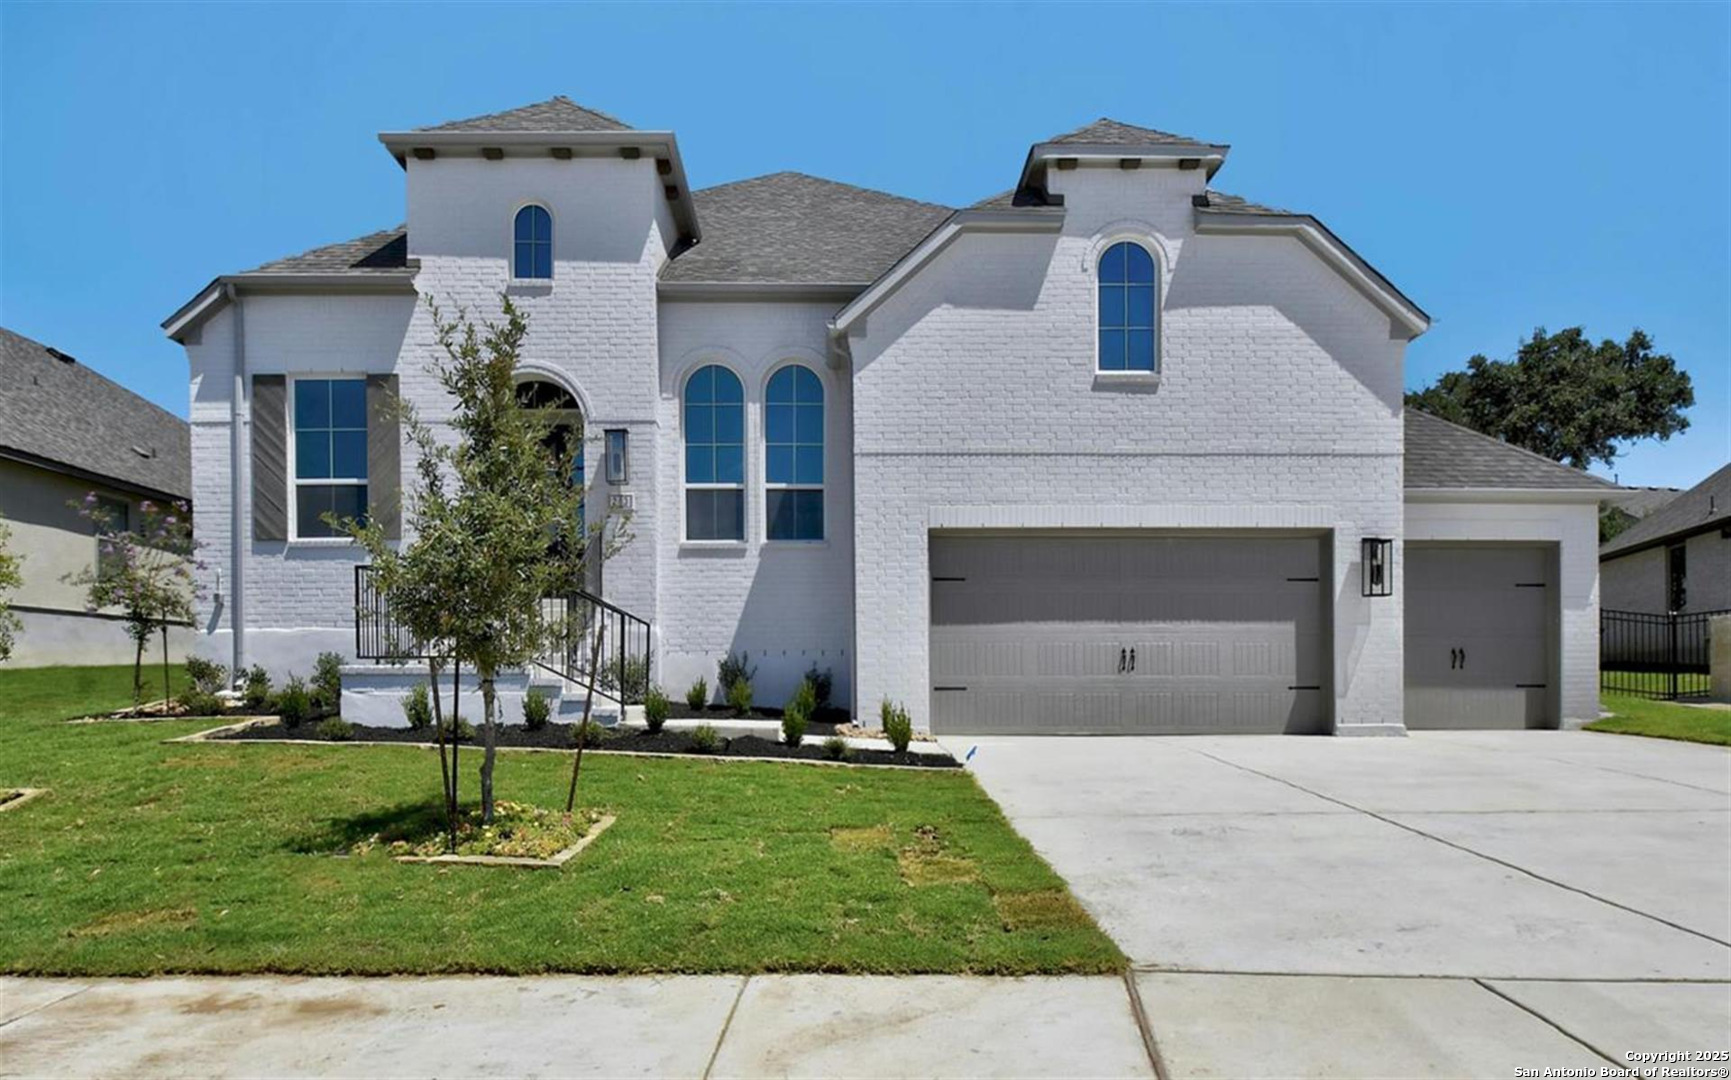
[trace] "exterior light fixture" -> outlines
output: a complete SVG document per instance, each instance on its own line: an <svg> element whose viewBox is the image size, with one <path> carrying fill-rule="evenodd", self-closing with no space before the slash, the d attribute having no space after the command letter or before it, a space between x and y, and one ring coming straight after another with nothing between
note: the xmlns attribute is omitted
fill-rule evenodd
<svg viewBox="0 0 1731 1080"><path fill-rule="evenodd" d="M1392 595L1392 561L1393 540L1389 538L1366 537L1361 540L1361 595L1365 597L1383 597Z"/></svg>
<svg viewBox="0 0 1731 1080"><path fill-rule="evenodd" d="M628 447L628 432L624 429L608 429L605 433L605 473L607 482L611 485L621 485L628 482L629 472Z"/></svg>

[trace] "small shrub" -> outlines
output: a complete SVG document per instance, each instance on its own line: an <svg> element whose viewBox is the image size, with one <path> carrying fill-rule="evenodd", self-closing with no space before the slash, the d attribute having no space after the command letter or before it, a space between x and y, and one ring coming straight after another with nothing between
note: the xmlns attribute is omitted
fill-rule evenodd
<svg viewBox="0 0 1731 1080"><path fill-rule="evenodd" d="M209 716L220 716L226 711L222 700L214 694L194 686L183 691L178 700L187 715L196 717Z"/></svg>
<svg viewBox="0 0 1731 1080"><path fill-rule="evenodd" d="M643 697L648 684L648 656L629 656L616 657L606 662L601 672L600 682L601 688L617 691L624 700L634 700Z"/></svg>
<svg viewBox="0 0 1731 1080"><path fill-rule="evenodd" d="M245 707L254 712L264 709L270 702L272 694L272 684L269 675L261 665L254 665L246 674L242 694Z"/></svg>
<svg viewBox="0 0 1731 1080"><path fill-rule="evenodd" d="M540 689L530 689L523 699L522 707L525 730L538 731L546 727L549 721L551 710L550 700Z"/></svg>
<svg viewBox="0 0 1731 1080"><path fill-rule="evenodd" d="M733 687L740 682L750 682L755 678L756 668L749 663L749 652L736 653L730 652L718 664L718 686L723 698L731 703Z"/></svg>
<svg viewBox="0 0 1731 1080"><path fill-rule="evenodd" d="M790 747L798 747L801 743L810 720L816 708L817 696L812 683L808 680L801 683L784 707L781 724L784 740Z"/></svg>
<svg viewBox="0 0 1731 1080"><path fill-rule="evenodd" d="M305 682L297 676L291 676L281 693L277 696L276 711L284 726L291 729L299 728L300 724L310 717L312 710L312 699Z"/></svg>
<svg viewBox="0 0 1731 1080"><path fill-rule="evenodd" d="M186 673L192 688L205 694L213 695L227 688L228 670L225 666L197 656L188 656L185 663Z"/></svg>
<svg viewBox="0 0 1731 1080"><path fill-rule="evenodd" d="M880 706L881 725L886 738L890 741L897 753L905 753L912 738L912 729L911 720L906 710L885 698Z"/></svg>
<svg viewBox="0 0 1731 1080"><path fill-rule="evenodd" d="M838 761L847 760L852 757L852 749L843 737L838 735L831 735L824 740L822 747L825 754L829 759Z"/></svg>
<svg viewBox="0 0 1731 1080"><path fill-rule="evenodd" d="M344 660L340 654L333 652L321 652L315 661L315 671L312 681L312 698L314 706L321 711L334 713L340 709L342 680L341 670Z"/></svg>
<svg viewBox="0 0 1731 1080"><path fill-rule="evenodd" d="M815 693L814 713L830 708L833 686L833 676L829 668L819 669L814 663L805 674L805 681L811 685Z"/></svg>
<svg viewBox="0 0 1731 1080"><path fill-rule="evenodd" d="M705 708L708 702L709 694L708 684L704 678L700 677L686 691L686 702L689 708L696 710L701 710Z"/></svg>
<svg viewBox="0 0 1731 1080"><path fill-rule="evenodd" d="M329 741L348 741L354 737L354 727L352 723L338 716L330 716L322 721L317 728L317 732L320 737Z"/></svg>
<svg viewBox="0 0 1731 1080"><path fill-rule="evenodd" d="M440 727L439 736L444 740L458 741L472 741L474 737L474 729L472 724L466 719L459 716L456 720L456 731L454 740L451 731L451 720L446 720Z"/></svg>
<svg viewBox="0 0 1731 1080"><path fill-rule="evenodd" d="M703 754L712 754L720 750L721 742L719 734L711 724L701 723L691 733L692 751Z"/></svg>
<svg viewBox="0 0 1731 1080"><path fill-rule="evenodd" d="M659 687L651 686L645 696L644 707L644 717L647 730L652 734L660 732L669 716L670 706L668 699Z"/></svg>
<svg viewBox="0 0 1731 1080"><path fill-rule="evenodd" d="M427 685L423 683L413 685L402 703L402 709L409 726L412 730L422 730L432 726L433 717Z"/></svg>
<svg viewBox="0 0 1731 1080"><path fill-rule="evenodd" d="M594 720L585 720L573 726L571 730L571 740L573 745L577 745L579 741L585 746L595 746L610 736L609 729Z"/></svg>
<svg viewBox="0 0 1731 1080"><path fill-rule="evenodd" d="M736 716L743 717L748 716L752 708L753 696L753 688L750 680L742 679L733 683L727 694L728 703Z"/></svg>

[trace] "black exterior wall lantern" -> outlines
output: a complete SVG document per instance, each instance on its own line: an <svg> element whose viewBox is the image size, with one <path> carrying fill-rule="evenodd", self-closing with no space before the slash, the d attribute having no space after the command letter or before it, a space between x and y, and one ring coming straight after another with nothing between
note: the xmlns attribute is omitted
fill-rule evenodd
<svg viewBox="0 0 1731 1080"><path fill-rule="evenodd" d="M1392 595L1392 558L1393 540L1389 538L1366 537L1361 540L1361 595L1365 597L1382 597Z"/></svg>

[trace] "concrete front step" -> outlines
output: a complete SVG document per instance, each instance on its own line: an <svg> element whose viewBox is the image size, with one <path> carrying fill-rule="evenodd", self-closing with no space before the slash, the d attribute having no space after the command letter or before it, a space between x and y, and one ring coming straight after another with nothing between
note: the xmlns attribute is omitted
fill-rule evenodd
<svg viewBox="0 0 1731 1080"><path fill-rule="evenodd" d="M351 664L343 666L341 715L350 722L383 727L408 727L402 706L413 686L428 683L425 666ZM533 674L521 671L502 673L494 680L502 724L522 724L522 700L532 687L550 699L556 722L573 723L582 718L586 689L582 684L562 680L537 670ZM591 717L602 725L613 726L634 717L641 722L642 706L626 706L622 718L619 704L596 693ZM459 709L462 716L473 723L481 719L483 707L479 684L469 672L460 679ZM447 710L450 702L450 681L448 672L439 680Z"/></svg>

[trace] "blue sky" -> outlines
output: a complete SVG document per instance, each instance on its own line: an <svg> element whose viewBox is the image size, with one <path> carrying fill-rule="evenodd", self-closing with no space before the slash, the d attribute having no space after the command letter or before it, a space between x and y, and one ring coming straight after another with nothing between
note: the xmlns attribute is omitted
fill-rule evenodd
<svg viewBox="0 0 1731 1080"><path fill-rule="evenodd" d="M87 5L0 3L0 323L57 347L181 415L186 411L185 359L157 324L214 276L402 220L402 176L374 135L566 94L638 126L676 129L695 187L789 168L957 206L1011 186L1029 143L1103 115L1234 145L1218 188L1316 214L1434 315L1435 327L1408 350L1407 384L1417 387L1476 352L1506 358L1532 328L1584 325L1592 336L1621 338L1639 324L1694 377L1698 401L1685 436L1631 447L1615 465L1623 483L1689 486L1731 457L1731 333L1727 211L1731 203L1731 23L1726 5L840 6Z"/></svg>

